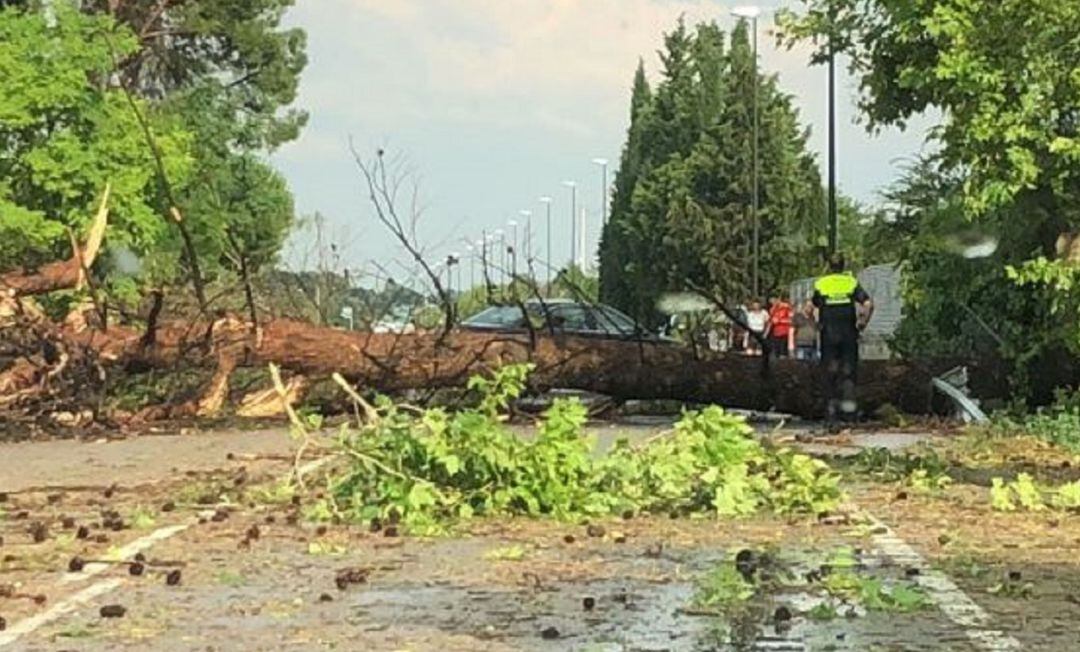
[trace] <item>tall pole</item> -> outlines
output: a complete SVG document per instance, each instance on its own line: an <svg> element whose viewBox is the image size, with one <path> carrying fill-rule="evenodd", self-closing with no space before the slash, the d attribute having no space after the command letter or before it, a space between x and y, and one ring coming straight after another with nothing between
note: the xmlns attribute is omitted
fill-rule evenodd
<svg viewBox="0 0 1080 652"><path fill-rule="evenodd" d="M753 84L752 88L753 100L753 195L752 199L753 225L753 291L755 297L760 297L760 230L759 205L759 107L758 41L757 16L751 22L753 33L752 37L753 45Z"/></svg>
<svg viewBox="0 0 1080 652"><path fill-rule="evenodd" d="M518 242L518 224L516 220L509 220L508 225L512 230L512 237L511 244L507 250L510 257L511 273L511 282L515 282L517 275L517 264Z"/></svg>
<svg viewBox="0 0 1080 652"><path fill-rule="evenodd" d="M594 158L593 163L601 167L602 171L601 197L601 226L606 225L608 217L608 201L609 197L608 190L608 168L609 160L602 158Z"/></svg>
<svg viewBox="0 0 1080 652"><path fill-rule="evenodd" d="M523 209L518 214L525 219L525 228L522 247L524 251L525 257L526 268L531 275L533 262L532 255L532 229L531 225L532 211Z"/></svg>
<svg viewBox="0 0 1080 652"><path fill-rule="evenodd" d="M836 189L836 116L835 83L835 52L833 48L832 25L832 17L830 13L830 23L828 69L829 86L828 112L829 128L828 132L829 166L828 174L829 178L828 203L829 235L828 239L830 256L836 254L838 247L838 224Z"/></svg>
<svg viewBox="0 0 1080 652"><path fill-rule="evenodd" d="M571 189L571 208L570 213L571 231L570 246L571 244L570 259L570 265L573 266L577 260L577 220L576 197L576 190L577 186L576 182L568 181L563 184Z"/></svg>
<svg viewBox="0 0 1080 652"><path fill-rule="evenodd" d="M587 208L582 207L581 212L580 239L579 254L580 258L578 266L584 273L586 267L587 253Z"/></svg>
<svg viewBox="0 0 1080 652"><path fill-rule="evenodd" d="M475 271L476 254L473 246L468 246L467 249L470 261L470 285L469 287L471 291L476 285Z"/></svg>
<svg viewBox="0 0 1080 652"><path fill-rule="evenodd" d="M552 276L552 206L553 198L546 196L540 198L541 203L545 204L546 208L546 248L545 252L546 258L546 285L550 295L550 289Z"/></svg>

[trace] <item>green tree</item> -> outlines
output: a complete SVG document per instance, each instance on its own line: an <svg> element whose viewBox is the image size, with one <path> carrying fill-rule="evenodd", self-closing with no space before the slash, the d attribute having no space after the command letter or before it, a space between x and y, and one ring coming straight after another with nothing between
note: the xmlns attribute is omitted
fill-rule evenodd
<svg viewBox="0 0 1080 652"><path fill-rule="evenodd" d="M920 320L936 314L941 318L908 326L925 336L931 323L945 341L964 342L955 320L987 323L999 336L998 346L1023 379L1036 367L1047 377L1065 348L1080 352L1080 271L1068 257L1059 257L1054 244L1080 227L1080 81L1075 62L1080 59L1080 3L1055 0L1002 0L998 2L893 2L889 0L804 0L805 12L780 14L782 41L792 44L809 40L817 44L815 60L823 60L831 46L849 57L862 91L860 107L870 129L898 125L929 109L937 109L942 119L929 136L938 153L933 174L924 169L900 188L908 203L922 208L895 221L908 239L913 269L919 263L912 290ZM961 229L992 238L1000 244L994 256L980 262L956 257L954 242ZM950 321L944 306L978 307L979 320L963 309L964 316Z"/></svg>
<svg viewBox="0 0 1080 652"><path fill-rule="evenodd" d="M127 56L137 51L137 40L131 32L107 16L77 12L66 3L55 3L51 20L43 12L14 7L0 9L0 74L6 90L0 97L0 239L0 265L33 264L70 256L67 228L80 233L92 217L106 183L112 185L110 242L142 253L153 249L170 230L158 207L156 166L150 150L145 145L139 123L123 94L110 84L114 55ZM153 126L168 174L182 184L189 176L192 165L190 132L145 102L136 101Z"/></svg>
<svg viewBox="0 0 1080 652"><path fill-rule="evenodd" d="M604 299L651 325L659 321L655 303L665 292L695 290L727 303L742 302L751 290L753 94L758 93L761 124L760 151L761 250L763 291L817 268L816 244L823 238L823 196L816 163L806 151L807 132L801 128L790 98L779 91L776 77L756 76L747 26L740 23L732 33L730 47L725 47L725 34L714 24L699 25L692 33L681 23L665 39L665 49L661 54L662 78L654 92L648 92L640 67L632 100L630 127L613 198L612 213L601 250L601 286Z"/></svg>

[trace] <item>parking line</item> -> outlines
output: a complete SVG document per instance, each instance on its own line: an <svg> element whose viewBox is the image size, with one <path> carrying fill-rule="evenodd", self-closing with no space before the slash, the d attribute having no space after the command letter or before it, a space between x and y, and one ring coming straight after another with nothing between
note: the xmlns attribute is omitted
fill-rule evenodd
<svg viewBox="0 0 1080 652"><path fill-rule="evenodd" d="M97 582L58 602L45 611L21 620L0 634L0 648L10 645L22 637L68 614L84 604L96 598L109 593L123 584L124 580L117 578L111 578ZM117 560L125 560L140 552L147 550L155 544L175 536L198 523L199 515L185 523L161 528L147 535L129 543L120 549ZM57 587L92 578L110 568L111 564L94 563L85 565L83 572L67 574L57 582ZM309 462L299 468L300 475L307 475L335 459L337 455L330 455Z"/></svg>
<svg viewBox="0 0 1080 652"><path fill-rule="evenodd" d="M920 573L912 578L930 597L950 620L964 629L967 636L974 644L988 652L1016 652L1023 649L1018 640L1001 630L992 628L990 615L977 604L941 571L931 568L924 558L912 547L893 533L891 529L871 515L867 514L876 533L871 536L875 547L895 563L918 569Z"/></svg>
<svg viewBox="0 0 1080 652"><path fill-rule="evenodd" d="M66 615L86 603L117 588L124 582L120 579L115 578L102 581L92 585L53 605L46 611L27 618L20 621L6 631L0 633L0 648L14 643L21 637L34 631L46 624Z"/></svg>

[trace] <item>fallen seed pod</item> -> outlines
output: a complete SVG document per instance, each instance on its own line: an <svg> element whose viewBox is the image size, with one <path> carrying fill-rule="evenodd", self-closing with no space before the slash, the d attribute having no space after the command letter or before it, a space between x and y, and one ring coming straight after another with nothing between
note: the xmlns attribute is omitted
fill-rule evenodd
<svg viewBox="0 0 1080 652"><path fill-rule="evenodd" d="M591 524L586 528L586 532L589 537L598 538L602 538L606 533L605 529L601 526L593 524Z"/></svg>
<svg viewBox="0 0 1080 652"><path fill-rule="evenodd" d="M395 537L399 536L398 529L396 525L390 525L385 528L384 533L384 537Z"/></svg>
<svg viewBox="0 0 1080 652"><path fill-rule="evenodd" d="M335 584L338 589L343 591L350 585L366 583L370 573L369 569L363 568L351 568L345 569L338 572L335 577Z"/></svg>
<svg viewBox="0 0 1080 652"><path fill-rule="evenodd" d="M76 524L75 518L68 516L62 518L61 523L63 528L69 530L75 528Z"/></svg>
<svg viewBox="0 0 1080 652"><path fill-rule="evenodd" d="M104 498L109 499L113 496L116 490L116 484L111 485L111 486L104 490L103 494Z"/></svg>
<svg viewBox="0 0 1080 652"><path fill-rule="evenodd" d="M68 571L74 573L82 571L85 566L86 562L81 557L76 556L71 559L68 566Z"/></svg>
<svg viewBox="0 0 1080 652"><path fill-rule="evenodd" d="M558 629L552 626L543 629L541 633L541 637L546 640L555 640L560 637L560 633Z"/></svg>
<svg viewBox="0 0 1080 652"><path fill-rule="evenodd" d="M141 562L134 562L129 565L129 574L133 576L142 576L145 570L145 565Z"/></svg>
<svg viewBox="0 0 1080 652"><path fill-rule="evenodd" d="M89 538L90 534L89 528L84 525L78 527L76 534L76 538L82 540Z"/></svg>
<svg viewBox="0 0 1080 652"><path fill-rule="evenodd" d="M112 605L108 605L102 606L99 612L102 618L122 618L126 613L126 608L120 605L114 604Z"/></svg>
<svg viewBox="0 0 1080 652"><path fill-rule="evenodd" d="M6 619L2 617L0 617L0 631L2 631L6 630L7 624Z"/></svg>
<svg viewBox="0 0 1080 652"><path fill-rule="evenodd" d="M591 597L585 597L583 600L583 607L585 611L592 611L595 607L595 598Z"/></svg>
<svg viewBox="0 0 1080 652"><path fill-rule="evenodd" d="M48 537L48 528L41 522L36 522L30 526L29 531L34 543L43 543Z"/></svg>
<svg viewBox="0 0 1080 652"><path fill-rule="evenodd" d="M778 623L787 622L792 619L792 611L786 606L782 605L777 607L774 613L774 621Z"/></svg>
<svg viewBox="0 0 1080 652"><path fill-rule="evenodd" d="M137 562L146 562L146 558L144 554L145 553L139 552L134 555L133 560Z"/></svg>
<svg viewBox="0 0 1080 652"><path fill-rule="evenodd" d="M259 540L261 533L257 525L253 525L246 531L246 538L250 540Z"/></svg>
<svg viewBox="0 0 1080 652"><path fill-rule="evenodd" d="M576 539L573 534L566 534L563 538L564 542L568 544L572 544L575 543Z"/></svg>
<svg viewBox="0 0 1080 652"><path fill-rule="evenodd" d="M161 506L160 511L165 512L165 513L175 511L176 507L175 503L171 501L167 501Z"/></svg>
<svg viewBox="0 0 1080 652"><path fill-rule="evenodd" d="M333 597L330 594L326 593L322 593L319 597L319 602L323 602L324 603L333 601Z"/></svg>
<svg viewBox="0 0 1080 652"><path fill-rule="evenodd" d="M166 576L166 584L169 586L176 586L180 584L181 580L181 572L178 568L169 572Z"/></svg>

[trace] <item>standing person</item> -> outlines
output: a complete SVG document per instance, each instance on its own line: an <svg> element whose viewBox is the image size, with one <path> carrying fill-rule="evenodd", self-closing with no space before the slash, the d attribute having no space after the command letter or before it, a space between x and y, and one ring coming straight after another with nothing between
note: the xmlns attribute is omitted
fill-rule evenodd
<svg viewBox="0 0 1080 652"><path fill-rule="evenodd" d="M792 327L793 311L791 304L778 293L774 293L770 302L769 315L769 344L771 354L777 357L787 357L794 353L794 335Z"/></svg>
<svg viewBox="0 0 1080 652"><path fill-rule="evenodd" d="M798 360L815 362L818 358L819 346L819 328L815 313L814 303L808 299L794 316L793 321L795 356Z"/></svg>
<svg viewBox="0 0 1080 652"><path fill-rule="evenodd" d="M769 323L769 313L763 309L760 301L754 300L750 304L746 312L746 323L749 330L744 337L744 347L748 355L759 357L762 353L762 342L767 334Z"/></svg>
<svg viewBox="0 0 1080 652"><path fill-rule="evenodd" d="M813 304L818 310L820 331L820 347L821 361L826 370L826 395L828 399L827 418L831 429L838 416L845 421L853 421L857 413L855 386L858 361L858 343L859 335L871 318L874 308L871 298L851 273L847 272L844 258L837 253L829 261L829 274L816 280L814 285ZM860 314L855 305L860 304L864 309Z"/></svg>

